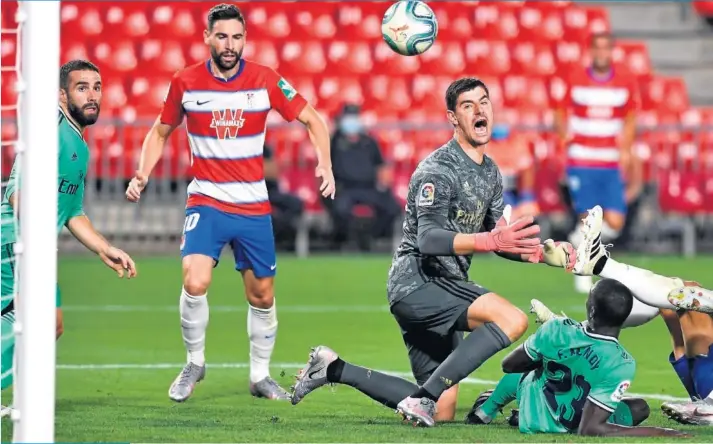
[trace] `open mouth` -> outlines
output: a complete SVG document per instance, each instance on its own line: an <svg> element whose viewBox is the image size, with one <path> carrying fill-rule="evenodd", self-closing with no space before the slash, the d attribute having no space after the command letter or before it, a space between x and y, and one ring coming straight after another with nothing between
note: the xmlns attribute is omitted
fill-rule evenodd
<svg viewBox="0 0 713 444"><path fill-rule="evenodd" d="M236 55L232 53L225 53L227 54L222 54L221 57L226 60L231 61L235 59L236 57Z"/></svg>
<svg viewBox="0 0 713 444"><path fill-rule="evenodd" d="M87 111L96 111L98 110L96 106L92 105L91 105L84 107L84 110Z"/></svg>
<svg viewBox="0 0 713 444"><path fill-rule="evenodd" d="M488 127L487 119L483 117L479 117L476 121L474 126L476 135L486 135L487 133L487 125Z"/></svg>

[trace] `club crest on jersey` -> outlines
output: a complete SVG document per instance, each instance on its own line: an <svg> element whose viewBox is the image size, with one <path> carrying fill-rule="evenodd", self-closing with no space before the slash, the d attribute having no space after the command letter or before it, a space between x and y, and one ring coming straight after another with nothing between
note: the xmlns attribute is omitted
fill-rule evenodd
<svg viewBox="0 0 713 444"><path fill-rule="evenodd" d="M434 184L430 183L426 183L422 185L419 194L417 204L419 206L429 206L433 205L435 198L435 188Z"/></svg>
<svg viewBox="0 0 713 444"><path fill-rule="evenodd" d="M623 398L625 393L628 389L630 386L630 381L626 380L625 380L618 385L614 392L611 396L611 400L617 402L621 401Z"/></svg>
<svg viewBox="0 0 713 444"><path fill-rule="evenodd" d="M215 128L218 139L233 139L237 137L239 129L243 127L245 121L242 117L243 113L242 109L235 110L231 109L227 109L223 111L212 110L213 118L209 128Z"/></svg>

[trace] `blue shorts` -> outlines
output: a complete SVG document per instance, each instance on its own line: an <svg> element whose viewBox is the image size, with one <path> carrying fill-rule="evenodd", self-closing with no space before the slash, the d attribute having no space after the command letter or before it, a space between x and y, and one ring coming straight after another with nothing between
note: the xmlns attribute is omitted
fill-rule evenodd
<svg viewBox="0 0 713 444"><path fill-rule="evenodd" d="M613 211L625 214L627 210L625 199L625 185L618 168L592 168L570 167L567 171L569 189L575 211L579 214L583 214L598 204L606 211Z"/></svg>
<svg viewBox="0 0 713 444"><path fill-rule="evenodd" d="M271 215L249 216L226 213L211 207L203 206L197 206L186 209L186 219L184 225L181 246L181 257L195 254L199 254L211 257L218 263L222 249L226 244L230 244L233 250L237 270L252 269L256 277L270 277L276 275L276 255Z"/></svg>

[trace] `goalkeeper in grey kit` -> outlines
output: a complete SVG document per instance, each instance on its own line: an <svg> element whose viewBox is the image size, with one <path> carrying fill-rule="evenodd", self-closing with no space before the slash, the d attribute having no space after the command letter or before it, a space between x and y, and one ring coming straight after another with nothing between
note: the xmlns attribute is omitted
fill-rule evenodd
<svg viewBox="0 0 713 444"><path fill-rule="evenodd" d="M576 253L570 244L547 241L542 245L536 236L540 230L531 216L510 222L510 208L504 205L502 178L496 165L484 153L493 126L493 110L486 85L477 78L463 78L451 83L446 94L447 118L454 127L454 137L420 163L410 180L402 240L394 255L388 278L387 291L391 312L401 328L416 383L348 363L325 345L313 349L308 363L298 375L292 398L293 405L299 403L308 393L325 384L338 383L349 385L387 406L395 409L410 421L432 427L436 421L452 420L455 414L458 383L478 368L489 358L521 337L527 329L527 316L506 299L468 279L473 253L492 252L511 260L571 268L574 264Z"/></svg>

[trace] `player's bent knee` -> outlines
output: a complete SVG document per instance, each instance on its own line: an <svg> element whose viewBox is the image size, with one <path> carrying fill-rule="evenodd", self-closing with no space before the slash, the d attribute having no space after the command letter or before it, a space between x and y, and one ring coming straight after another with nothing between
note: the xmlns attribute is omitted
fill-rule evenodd
<svg viewBox="0 0 713 444"><path fill-rule="evenodd" d="M622 402L626 403L630 410L631 411L633 426L638 426L650 416L650 407L644 399L640 398L625 398Z"/></svg>
<svg viewBox="0 0 713 444"><path fill-rule="evenodd" d="M527 331L528 325L528 317L523 311L512 305L508 307L505 307L497 313L493 320L494 323L513 341L517 340Z"/></svg>

